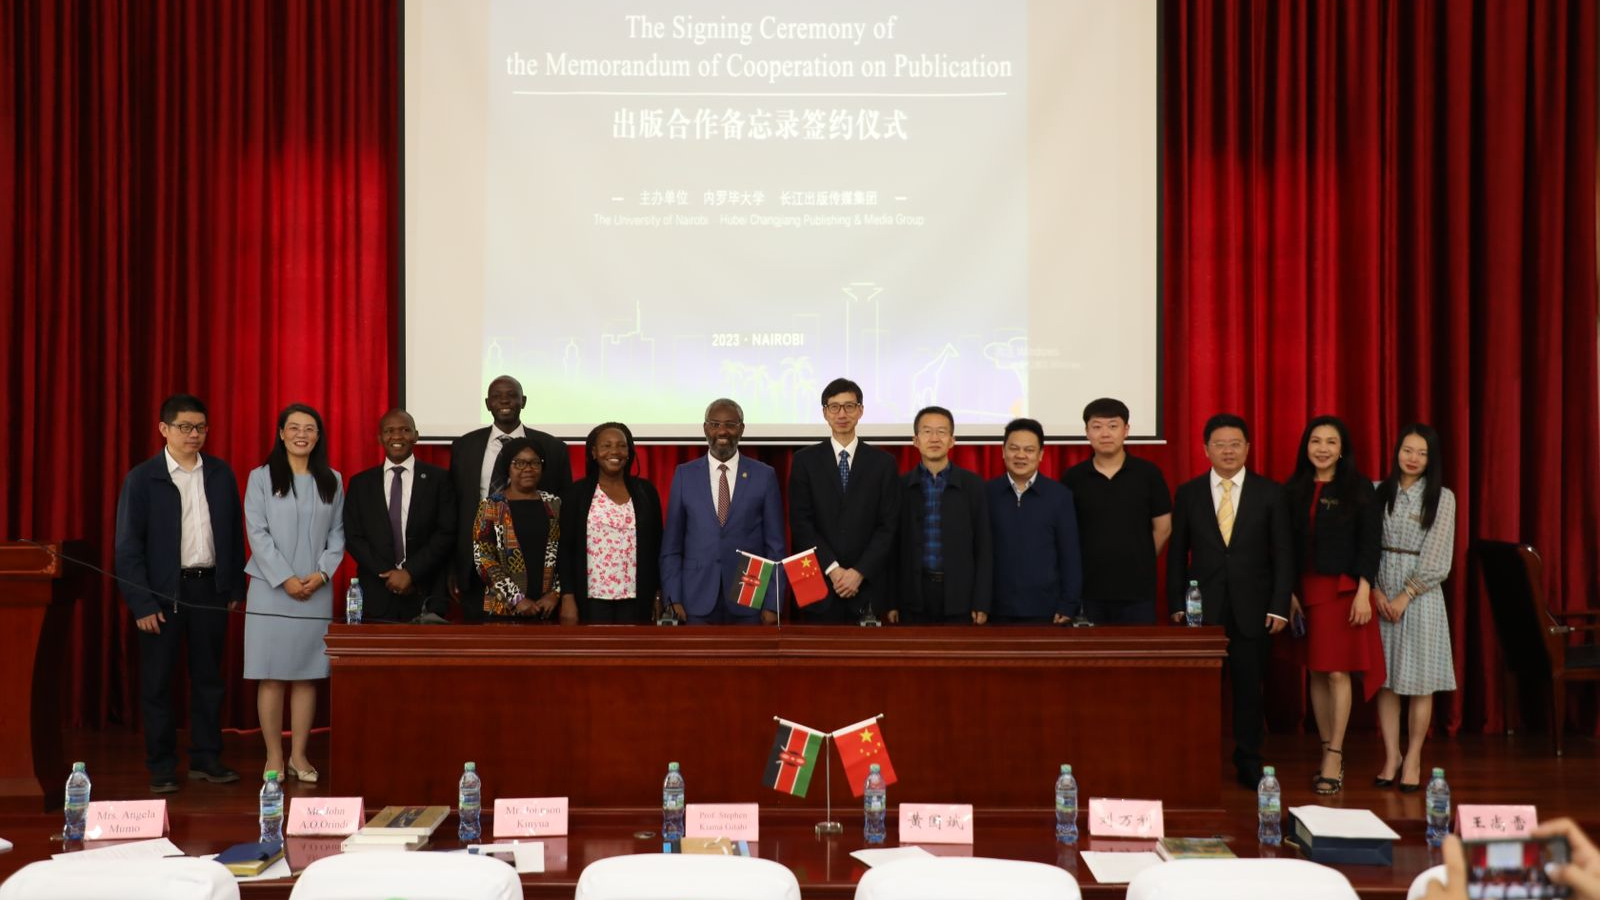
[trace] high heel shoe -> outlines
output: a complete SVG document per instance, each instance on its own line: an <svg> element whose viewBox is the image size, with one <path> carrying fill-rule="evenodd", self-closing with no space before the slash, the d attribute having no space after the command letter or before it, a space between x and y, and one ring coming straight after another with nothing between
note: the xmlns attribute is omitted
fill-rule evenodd
<svg viewBox="0 0 1600 900"><path fill-rule="evenodd" d="M1341 792L1344 773L1344 767L1342 749L1336 749L1329 747L1324 752L1334 754L1340 757L1339 776L1330 778L1319 774L1314 781L1314 793L1325 796Z"/></svg>
<svg viewBox="0 0 1600 900"><path fill-rule="evenodd" d="M287 769L297 780L304 783L313 784L317 783L319 776L319 772L313 768L309 768L305 770L298 769L292 764L288 764Z"/></svg>

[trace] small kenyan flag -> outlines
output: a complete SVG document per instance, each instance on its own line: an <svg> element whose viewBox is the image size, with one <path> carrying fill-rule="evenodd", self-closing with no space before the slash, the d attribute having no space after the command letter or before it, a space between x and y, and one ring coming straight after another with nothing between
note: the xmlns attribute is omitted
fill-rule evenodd
<svg viewBox="0 0 1600 900"><path fill-rule="evenodd" d="M805 798L823 744L824 734L804 726L778 718L778 726L763 784L776 790Z"/></svg>
<svg viewBox="0 0 1600 900"><path fill-rule="evenodd" d="M730 586L729 593L730 599L738 605L757 610L761 609L777 565L775 561L756 556L741 550L737 552L745 557L737 578Z"/></svg>

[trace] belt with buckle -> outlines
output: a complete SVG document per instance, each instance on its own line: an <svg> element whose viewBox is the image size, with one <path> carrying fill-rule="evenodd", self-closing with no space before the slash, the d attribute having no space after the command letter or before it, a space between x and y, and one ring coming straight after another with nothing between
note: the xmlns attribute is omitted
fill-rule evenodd
<svg viewBox="0 0 1600 900"><path fill-rule="evenodd" d="M180 577L184 579L195 579L210 578L214 576L215 572L215 567L189 567L180 569Z"/></svg>

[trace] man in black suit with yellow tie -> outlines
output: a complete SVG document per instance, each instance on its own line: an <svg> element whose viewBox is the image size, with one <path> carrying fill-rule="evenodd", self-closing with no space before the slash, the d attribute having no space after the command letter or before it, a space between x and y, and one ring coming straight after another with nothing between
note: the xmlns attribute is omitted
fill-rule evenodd
<svg viewBox="0 0 1600 900"><path fill-rule="evenodd" d="M1280 484L1244 468L1249 452L1248 425L1236 415L1220 414L1209 418L1204 429L1204 450L1212 465L1211 471L1178 487L1174 501L1172 537L1167 556L1169 611L1174 622L1184 622L1185 594L1191 579L1201 588L1203 623L1223 625L1230 640L1228 652L1233 699L1234 761L1239 784L1254 791L1262 775L1263 679L1272 636L1287 625L1294 574L1294 559L1287 501Z"/></svg>
<svg viewBox="0 0 1600 900"><path fill-rule="evenodd" d="M446 470L417 460L412 451L419 437L413 417L402 409L388 411L380 421L380 442L385 454L385 464L358 473L350 479L344 510L346 547L357 563L357 572L364 596L364 617L370 621L408 622L416 619L441 624L448 609L447 574L454 550L456 507L455 492Z"/></svg>
<svg viewBox="0 0 1600 900"><path fill-rule="evenodd" d="M870 611L875 617L888 613L889 579L897 518L899 490L896 462L889 453L861 442L855 431L864 411L862 390L855 382L838 377L822 391L822 409L831 431L830 439L795 452L789 488L791 547L799 553L814 546L828 581L828 597L800 611L804 622L856 622Z"/></svg>
<svg viewBox="0 0 1600 900"><path fill-rule="evenodd" d="M456 551L450 582L451 595L461 602L465 617L471 622L483 619L482 600L483 586L473 566L473 525L480 501L486 498L491 474L502 447L513 438L526 437L534 441L544 462L537 489L561 496L573 482L570 456L564 443L549 433L524 426L520 420L528 400L519 381L503 374L490 382L484 403L493 420L492 426L472 431L457 439L451 446L450 471L457 496Z"/></svg>

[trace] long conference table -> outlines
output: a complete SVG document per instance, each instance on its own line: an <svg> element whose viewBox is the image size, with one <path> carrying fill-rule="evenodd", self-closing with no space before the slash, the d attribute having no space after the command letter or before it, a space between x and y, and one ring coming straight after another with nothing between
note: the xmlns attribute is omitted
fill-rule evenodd
<svg viewBox="0 0 1600 900"><path fill-rule="evenodd" d="M890 802L971 803L978 811L1049 809L1060 763L1072 762L1083 796L1160 798L1169 809L1220 811L1221 669L1227 642L1221 628L639 627L332 625L325 641L331 664L330 788L335 795L362 796L368 806L452 802L464 761L474 761L484 781L485 809L491 798L567 797L575 810L656 808L668 761L681 763L690 803L759 802L764 810L823 809L825 796L845 811L855 804L834 748L829 747L805 799L778 793L761 784L779 717L828 733L880 714L879 730L897 776Z"/></svg>

